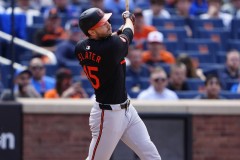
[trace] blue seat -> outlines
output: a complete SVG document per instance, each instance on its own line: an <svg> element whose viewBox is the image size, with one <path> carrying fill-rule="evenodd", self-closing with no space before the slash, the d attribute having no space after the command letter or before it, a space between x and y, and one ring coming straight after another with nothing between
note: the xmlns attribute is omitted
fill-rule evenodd
<svg viewBox="0 0 240 160"><path fill-rule="evenodd" d="M235 93L227 91L222 91L221 90L220 95L226 98L227 99L240 99L240 94L239 93Z"/></svg>
<svg viewBox="0 0 240 160"><path fill-rule="evenodd" d="M239 80L237 79L235 80L223 80L225 84L226 88L226 90L231 90L231 88L234 84L238 84L239 82Z"/></svg>
<svg viewBox="0 0 240 160"><path fill-rule="evenodd" d="M27 37L27 41L31 43L34 43L34 39L35 33L43 27L43 25L39 24L35 24L37 25L28 26L26 29L28 34Z"/></svg>
<svg viewBox="0 0 240 160"><path fill-rule="evenodd" d="M216 62L216 58L215 54L209 54L211 53L202 54L198 52L200 51L179 51L177 55L177 58L181 53L185 53L192 58L190 59L194 59L193 60L198 62L199 63L214 63Z"/></svg>
<svg viewBox="0 0 240 160"><path fill-rule="evenodd" d="M70 65L68 64L66 67L72 71L73 76L76 76L81 75L82 71L82 67L78 64L74 64Z"/></svg>
<svg viewBox="0 0 240 160"><path fill-rule="evenodd" d="M159 27L161 27L167 29L173 29L178 27L182 27L185 26L185 20L183 18L177 17L173 17L168 19L162 18L153 18L152 21L152 25L158 28Z"/></svg>
<svg viewBox="0 0 240 160"><path fill-rule="evenodd" d="M184 44L180 43L176 41L174 41L164 40L163 44L164 44L167 50L168 51L174 54L175 56L176 54L176 52L180 50L183 50L184 48Z"/></svg>
<svg viewBox="0 0 240 160"><path fill-rule="evenodd" d="M1 79L1 81L3 85L4 88L10 88L11 84L12 83L14 83L10 81L11 79L11 67L10 65L6 65L0 64Z"/></svg>
<svg viewBox="0 0 240 160"><path fill-rule="evenodd" d="M185 80L187 81L186 82L188 86L189 90L197 91L201 89L201 87L202 89L204 85L204 81L200 79L196 78L189 78Z"/></svg>
<svg viewBox="0 0 240 160"><path fill-rule="evenodd" d="M44 17L42 16L34 16L33 19L33 24L36 25L43 25L44 23Z"/></svg>
<svg viewBox="0 0 240 160"><path fill-rule="evenodd" d="M202 28L198 30L198 34L197 38L204 39L208 39L219 44L221 50L227 50L227 45L226 40L227 42L230 37L230 31L225 30L216 28L217 29L211 30L207 30L203 28Z"/></svg>
<svg viewBox="0 0 240 160"><path fill-rule="evenodd" d="M216 62L220 64L224 64L226 61L226 52L218 52L216 59Z"/></svg>
<svg viewBox="0 0 240 160"><path fill-rule="evenodd" d="M185 50L190 51L198 51L200 53L205 54L209 53L210 54L216 54L219 50L220 52L220 46L219 44L208 39L187 39L185 42Z"/></svg>
<svg viewBox="0 0 240 160"><path fill-rule="evenodd" d="M45 65L46 71L46 75L51 77L55 77L56 73L57 69L58 71L58 66L56 65L52 65L48 64L50 65Z"/></svg>
<svg viewBox="0 0 240 160"><path fill-rule="evenodd" d="M23 39L27 39L26 26L26 15L24 14L15 14L14 18L15 20L14 29L16 38L17 37ZM9 14L2 14L0 19L1 23L1 30L6 33L11 34L11 15Z"/></svg>
<svg viewBox="0 0 240 160"><path fill-rule="evenodd" d="M238 19L236 18L232 20L231 29L231 37L234 39L240 39L240 33L239 35L240 29L240 19Z"/></svg>
<svg viewBox="0 0 240 160"><path fill-rule="evenodd" d="M159 27L157 28L162 34L163 32L164 38L165 39L169 41L176 41L180 42L184 39L187 38L187 34L185 29L182 27L180 27L172 29L167 29L163 27Z"/></svg>
<svg viewBox="0 0 240 160"><path fill-rule="evenodd" d="M224 64L212 63L200 63L199 66L199 68L201 68L205 76L212 74L215 75L219 76L224 69Z"/></svg>
<svg viewBox="0 0 240 160"><path fill-rule="evenodd" d="M236 50L240 51L240 40L229 40L228 43L228 50L236 49Z"/></svg>
<svg viewBox="0 0 240 160"><path fill-rule="evenodd" d="M204 28L206 30L213 30L217 28L224 28L224 25L222 20L220 19L205 19L193 18L189 20L189 23L193 33L194 38L195 37L197 36L197 32L199 28Z"/></svg>
<svg viewBox="0 0 240 160"><path fill-rule="evenodd" d="M199 92L197 91L175 91L175 92L179 98L180 99L194 99L198 94L199 96Z"/></svg>
<svg viewBox="0 0 240 160"><path fill-rule="evenodd" d="M132 77L126 77L126 86L127 92L131 98L136 98L141 91L148 88L150 84L149 78L142 77L136 80L133 80Z"/></svg>

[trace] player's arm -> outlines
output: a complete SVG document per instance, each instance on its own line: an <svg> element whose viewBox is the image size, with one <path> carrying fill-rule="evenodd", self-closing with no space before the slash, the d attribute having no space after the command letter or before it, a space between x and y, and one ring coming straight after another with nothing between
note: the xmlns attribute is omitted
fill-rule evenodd
<svg viewBox="0 0 240 160"><path fill-rule="evenodd" d="M134 26L135 18L134 14L133 14L128 11L124 11L126 12L123 12L122 16L125 22L123 26L120 28L122 28L121 30L122 32L120 36L121 37L128 41L128 44L130 44L133 38L134 30Z"/></svg>

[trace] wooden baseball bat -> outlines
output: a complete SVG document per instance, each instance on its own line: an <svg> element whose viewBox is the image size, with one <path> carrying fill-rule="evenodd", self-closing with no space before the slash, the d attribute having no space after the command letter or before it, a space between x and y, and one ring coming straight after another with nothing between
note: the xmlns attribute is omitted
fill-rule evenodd
<svg viewBox="0 0 240 160"><path fill-rule="evenodd" d="M125 5L126 11L129 11L129 0L125 0Z"/></svg>

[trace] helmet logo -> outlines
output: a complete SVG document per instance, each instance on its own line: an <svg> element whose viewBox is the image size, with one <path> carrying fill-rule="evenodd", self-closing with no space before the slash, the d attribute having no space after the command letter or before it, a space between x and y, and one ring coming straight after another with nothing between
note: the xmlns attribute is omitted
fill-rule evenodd
<svg viewBox="0 0 240 160"><path fill-rule="evenodd" d="M86 50L90 50L90 46L86 46Z"/></svg>
<svg viewBox="0 0 240 160"><path fill-rule="evenodd" d="M102 10L97 10L97 14L102 17L104 16L104 14Z"/></svg>

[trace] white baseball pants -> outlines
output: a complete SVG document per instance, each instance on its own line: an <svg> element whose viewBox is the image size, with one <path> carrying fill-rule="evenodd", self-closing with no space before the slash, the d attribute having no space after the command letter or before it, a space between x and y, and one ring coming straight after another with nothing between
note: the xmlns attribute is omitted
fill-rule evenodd
<svg viewBox="0 0 240 160"><path fill-rule="evenodd" d="M100 109L98 103L95 103L91 111L89 121L90 127L92 134L92 139L90 144L89 153L87 160L109 160L116 146L120 139L128 146L138 155L141 160L162 160L155 146L151 140L146 127L134 107L130 104L129 109L109 110L104 110Z"/></svg>

